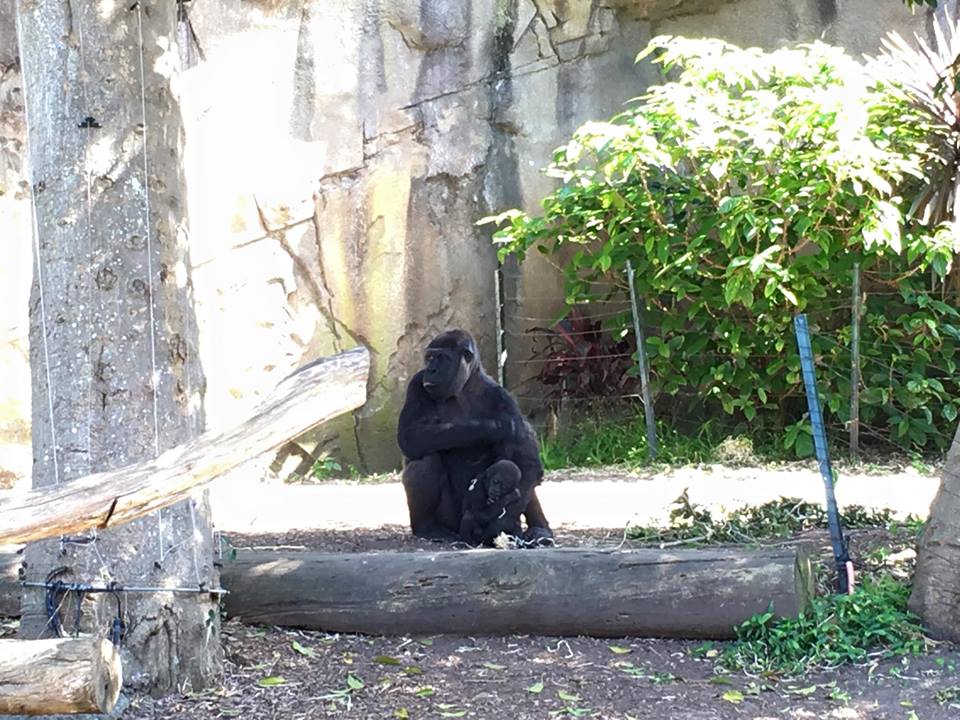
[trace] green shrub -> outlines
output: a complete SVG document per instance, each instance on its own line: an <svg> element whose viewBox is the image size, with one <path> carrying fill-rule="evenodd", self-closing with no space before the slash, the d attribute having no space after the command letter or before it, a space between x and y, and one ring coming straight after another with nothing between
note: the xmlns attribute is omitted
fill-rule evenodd
<svg viewBox="0 0 960 720"><path fill-rule="evenodd" d="M889 577L882 577L876 580L866 580L853 595L834 595L815 598L807 611L796 618L775 619L770 611L755 616L737 627L737 640L720 655L719 666L729 670L744 670L752 674L797 676L813 670L833 667L848 663L862 663L870 659L895 657L923 652L929 645L918 618L907 610L910 587Z"/></svg>
<svg viewBox="0 0 960 720"><path fill-rule="evenodd" d="M928 295L931 282L948 274L959 245L951 225L929 229L905 220L910 192L941 166L936 153L945 133L896 84L868 72L838 49L820 43L768 53L712 40L657 38L647 50L673 79L653 88L612 121L587 123L556 154L548 172L561 182L543 201L543 215L535 218L515 209L491 219L503 226L494 236L502 257L513 252L521 259L530 248L563 255L569 305L601 300L612 274L621 279L628 259L633 266L648 325L659 329L645 340L656 390L692 412L720 415L776 435L788 450L804 457L813 451L792 321L797 311L809 314L827 423L842 427L849 414L851 279L855 262L861 267L866 302L862 327L864 441L876 436L900 446L946 448L960 407L960 375L957 371L960 315L945 295ZM631 328L626 315L608 325L620 337Z"/></svg>

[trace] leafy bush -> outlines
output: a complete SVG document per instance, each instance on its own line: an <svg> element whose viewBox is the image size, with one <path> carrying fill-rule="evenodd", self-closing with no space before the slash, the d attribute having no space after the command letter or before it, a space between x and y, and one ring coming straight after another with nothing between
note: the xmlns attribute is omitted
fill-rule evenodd
<svg viewBox="0 0 960 720"><path fill-rule="evenodd" d="M828 527L826 513L821 504L784 497L755 506L748 506L735 510L723 518L715 518L709 510L691 501L685 489L674 502L669 517L669 526L665 528L635 526L628 529L627 537L635 540L657 542L676 542L681 541L713 543L750 543L787 537L806 530ZM869 527L886 527L894 520L889 509L873 510L851 505L842 512L841 522L845 530Z"/></svg>
<svg viewBox="0 0 960 720"><path fill-rule="evenodd" d="M544 199L540 218L513 209L491 220L503 225L495 235L502 256L515 252L521 260L530 248L564 255L570 304L595 298L594 286L632 261L648 324L661 329L646 339L654 383L661 394L692 398L686 407L726 415L757 430L774 431L799 456L812 452L792 319L796 312L808 313L828 423L841 424L849 419L851 276L855 262L861 267L866 298L861 338L864 374L860 417L887 441L918 447L946 448L960 407L960 373L956 373L960 316L946 299L926 294L932 281L947 275L959 246L952 225L928 229L905 220L908 203L903 199L940 165L935 151L947 130L935 124L894 82L869 73L840 50L820 43L771 53L741 49L717 40L658 38L646 50L674 79L651 89L628 110L607 122L586 123L556 155L547 173L561 180L559 188Z"/></svg>
<svg viewBox="0 0 960 720"><path fill-rule="evenodd" d="M911 586L888 577L882 577L876 580L866 580L853 595L834 595L814 598L809 609L796 618L775 619L771 611L756 615L737 627L737 640L720 655L719 665L729 670L744 670L753 674L797 676L813 670L835 667L845 663L861 663L873 658L884 658L921 653L926 649L928 642L917 617L906 609Z"/></svg>

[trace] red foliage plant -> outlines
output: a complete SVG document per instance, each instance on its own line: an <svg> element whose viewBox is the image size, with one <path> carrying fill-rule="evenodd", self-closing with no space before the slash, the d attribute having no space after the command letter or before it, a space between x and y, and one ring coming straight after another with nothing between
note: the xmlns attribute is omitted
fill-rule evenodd
<svg viewBox="0 0 960 720"><path fill-rule="evenodd" d="M584 399L621 397L635 392L638 385L634 357L635 344L630 332L619 333L619 339L608 330L604 330L600 321L584 315L578 308L573 307L566 316L551 328L535 327L527 330L535 336L533 359L542 365L535 379L549 388L548 396L552 398L571 397Z"/></svg>

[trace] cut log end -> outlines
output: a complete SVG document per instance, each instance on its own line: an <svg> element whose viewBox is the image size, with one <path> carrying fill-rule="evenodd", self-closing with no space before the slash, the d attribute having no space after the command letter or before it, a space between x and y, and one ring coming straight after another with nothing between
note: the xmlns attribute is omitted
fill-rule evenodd
<svg viewBox="0 0 960 720"><path fill-rule="evenodd" d="M797 608L797 615L807 610L816 594L816 579L813 564L806 548L800 547L797 551L795 565L795 573L796 585L795 592Z"/></svg>
<svg viewBox="0 0 960 720"><path fill-rule="evenodd" d="M42 715L110 712L117 703L122 685L122 669L119 650L106 639L82 637L35 640L0 640L0 715Z"/></svg>
<svg viewBox="0 0 960 720"><path fill-rule="evenodd" d="M94 688L94 704L101 713L109 713L114 707L118 701L123 681L122 670L119 648L106 639L101 639L98 643L98 650L94 655L95 669L93 674L96 681Z"/></svg>

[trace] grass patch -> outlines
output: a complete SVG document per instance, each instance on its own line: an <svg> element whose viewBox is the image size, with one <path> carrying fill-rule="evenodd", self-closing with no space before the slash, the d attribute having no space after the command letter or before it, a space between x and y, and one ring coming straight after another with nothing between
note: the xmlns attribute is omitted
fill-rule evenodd
<svg viewBox="0 0 960 720"><path fill-rule="evenodd" d="M638 467L650 464L646 436L645 421L642 413L615 413L608 416L591 415L577 422L554 438L541 437L541 455L547 471L573 467L597 467L615 465ZM696 435L687 435L664 423L657 423L658 456L656 462L679 465L719 461L724 454L722 448L730 445L729 434L712 421L707 421L700 426ZM738 438L735 442L741 445L744 464L757 463L752 441ZM784 451L777 458L785 459L789 456Z"/></svg>
<svg viewBox="0 0 960 720"><path fill-rule="evenodd" d="M581 417L555 437L541 436L540 441L542 458L546 471L576 467L625 466L635 468L650 466L644 416L641 410L620 407L599 409L595 406L588 406ZM733 427L722 419L712 418L704 421L690 424L696 431L692 433L682 431L665 420L657 422L658 457L655 464L676 466L706 463L722 463L729 466L757 466L770 463L795 462L799 459L792 449L785 448L781 435L743 425ZM909 464L922 474L933 474L942 455L925 457L917 453L887 452L880 447L868 447L861 450L862 460L861 471L870 469L872 463L901 465ZM848 455L847 436L841 433L828 436L831 455L841 464Z"/></svg>
<svg viewBox="0 0 960 720"><path fill-rule="evenodd" d="M797 618L775 619L771 612L756 615L737 627L737 640L725 649L718 658L718 667L728 671L739 670L762 676L796 677L812 671L831 668L848 663L862 663L872 660L924 653L931 643L925 636L919 619L906 608L911 585L888 576L865 580L853 595L831 595L814 598L809 609Z"/></svg>

